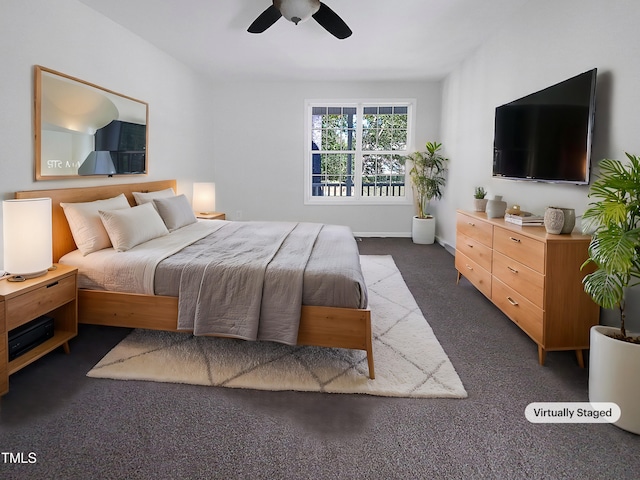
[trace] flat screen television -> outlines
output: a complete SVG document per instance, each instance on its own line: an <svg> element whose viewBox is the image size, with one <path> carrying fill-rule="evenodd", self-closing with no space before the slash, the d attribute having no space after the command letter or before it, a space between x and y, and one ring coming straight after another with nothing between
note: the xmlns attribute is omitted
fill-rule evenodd
<svg viewBox="0 0 640 480"><path fill-rule="evenodd" d="M597 71L595 68L574 77L496 108L495 113L493 169L493 176L508 179L577 184L584 185L589 184L591 145L595 108L595 95Z"/></svg>

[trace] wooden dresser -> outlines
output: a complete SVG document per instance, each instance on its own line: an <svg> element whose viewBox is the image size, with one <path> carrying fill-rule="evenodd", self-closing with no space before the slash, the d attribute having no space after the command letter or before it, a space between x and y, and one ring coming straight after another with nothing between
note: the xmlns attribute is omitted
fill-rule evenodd
<svg viewBox="0 0 640 480"><path fill-rule="evenodd" d="M577 234L549 235L542 226L520 226L506 222L502 218L488 219L485 213L458 210L457 217L455 266L458 272L458 282L463 275L505 314L537 343L539 362L543 366L547 351L562 350L575 350L579 366L584 367L583 350L589 348L589 328L599 323L599 308L583 290L582 279L588 271L581 271L580 267L588 256L589 236Z"/></svg>

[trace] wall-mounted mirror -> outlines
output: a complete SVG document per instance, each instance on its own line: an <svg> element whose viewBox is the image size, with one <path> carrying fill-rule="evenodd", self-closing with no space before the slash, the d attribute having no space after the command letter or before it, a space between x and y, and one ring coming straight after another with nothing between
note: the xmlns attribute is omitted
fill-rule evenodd
<svg viewBox="0 0 640 480"><path fill-rule="evenodd" d="M146 174L148 169L147 147L148 143L148 103L135 99L41 66L35 66L35 110L34 115L35 131L35 172L36 180L75 178L86 175L121 175Z"/></svg>

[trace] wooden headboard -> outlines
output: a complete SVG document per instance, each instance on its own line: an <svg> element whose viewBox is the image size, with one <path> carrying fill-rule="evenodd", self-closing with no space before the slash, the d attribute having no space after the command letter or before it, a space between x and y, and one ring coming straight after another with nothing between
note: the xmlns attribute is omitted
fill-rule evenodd
<svg viewBox="0 0 640 480"><path fill-rule="evenodd" d="M57 263L63 255L77 249L60 203L71 203L86 202L115 197L123 192L131 205L135 207L135 201L131 192L146 192L162 190L172 188L177 191L176 180L157 181L88 187L43 190L21 191L15 193L15 199L36 198L44 198L48 197L52 199L52 222L53 238L52 242L53 254L53 261Z"/></svg>

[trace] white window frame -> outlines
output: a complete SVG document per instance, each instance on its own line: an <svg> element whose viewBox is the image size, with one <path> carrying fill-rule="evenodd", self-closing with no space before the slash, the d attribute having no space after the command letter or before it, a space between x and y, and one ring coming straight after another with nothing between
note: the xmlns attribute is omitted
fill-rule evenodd
<svg viewBox="0 0 640 480"><path fill-rule="evenodd" d="M416 99L401 98L397 99L323 100L319 99L305 100L304 169L304 205L408 205L413 204L413 192L408 173L408 168L405 168L405 196L361 196L363 158L362 143L362 120L364 107L404 106L408 107L407 118L407 137L406 150L382 151L375 151L380 154L407 155L413 151ZM354 164L354 170L355 196L312 196L312 159L313 151L310 147L312 143L312 107L356 107L358 118Z"/></svg>

